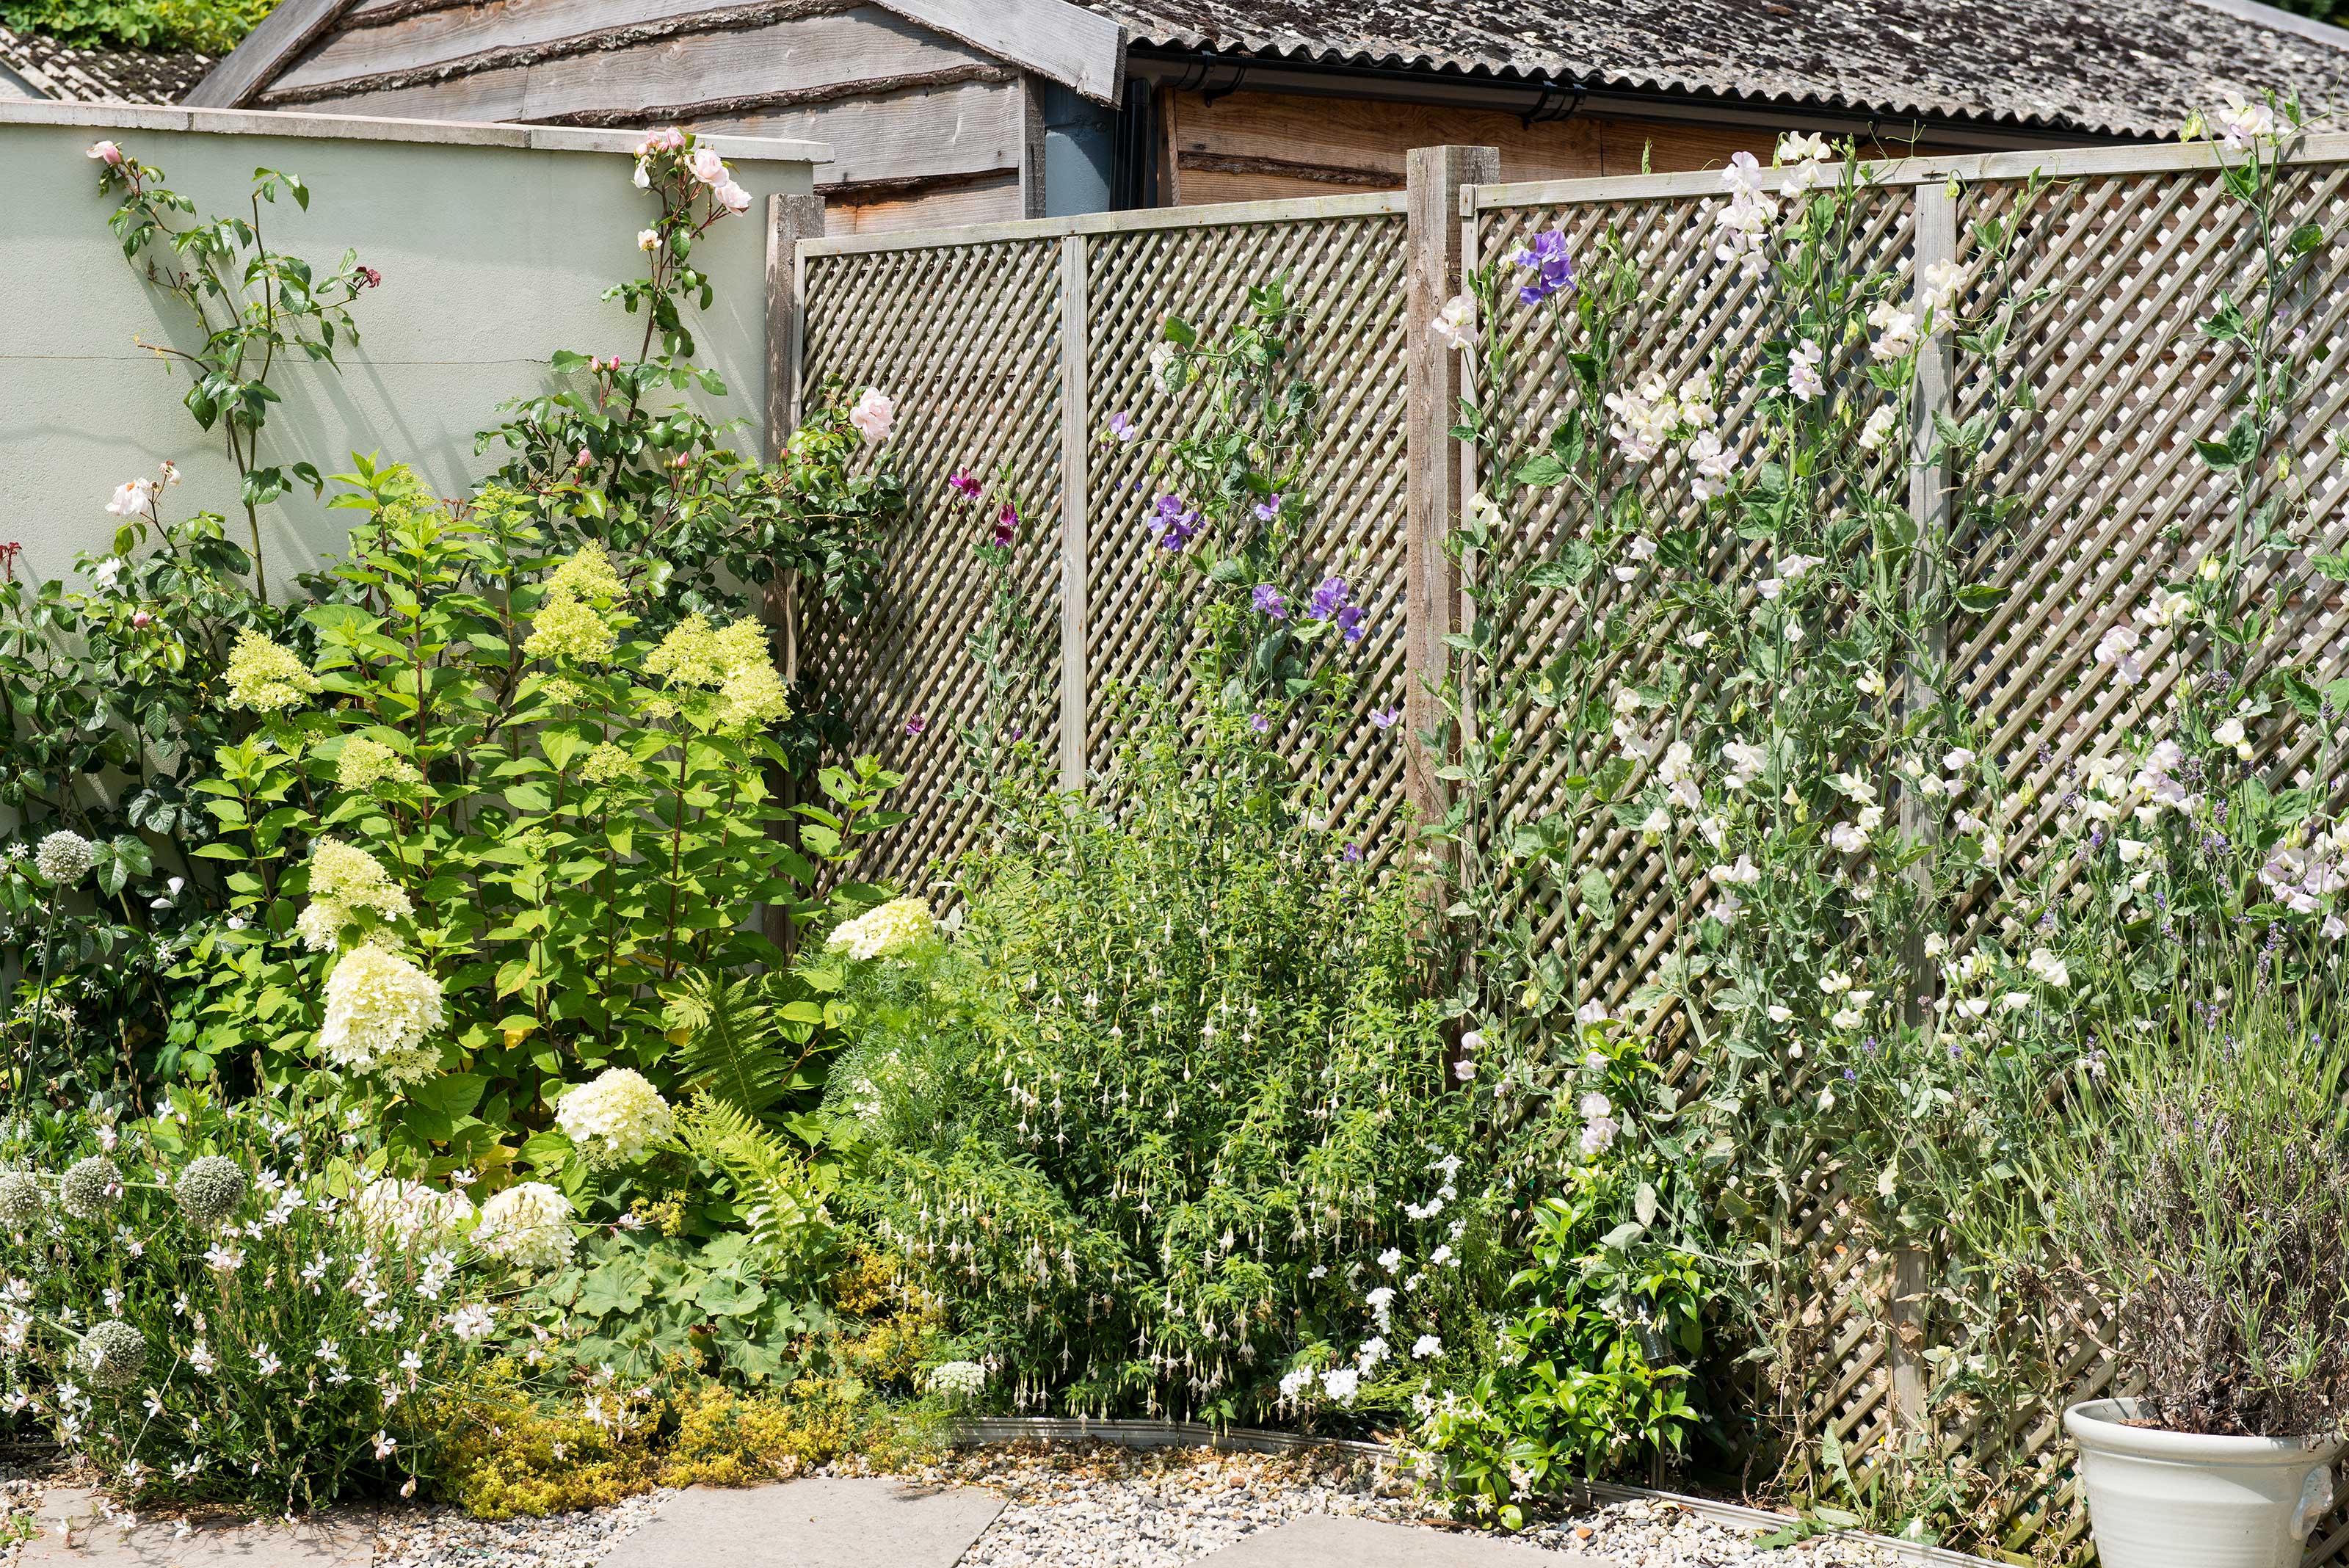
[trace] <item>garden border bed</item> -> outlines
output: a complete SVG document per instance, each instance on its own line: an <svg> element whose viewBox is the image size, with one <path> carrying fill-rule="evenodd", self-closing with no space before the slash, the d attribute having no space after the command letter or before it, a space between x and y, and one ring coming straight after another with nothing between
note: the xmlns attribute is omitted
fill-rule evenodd
<svg viewBox="0 0 2349 1568"><path fill-rule="evenodd" d="M1131 1448L1205 1447L1222 1450L1277 1454L1320 1449L1337 1449L1391 1466L1400 1462L1393 1448L1382 1443L1318 1438L1261 1428L1217 1428L1204 1423L1155 1420L1097 1420L1082 1417L993 1417L964 1419L954 1424L950 1443L957 1447L1029 1439L1065 1441L1089 1438ZM1671 1502L1714 1521L1744 1528L1776 1527L1795 1521L1795 1515L1693 1495L1625 1484L1585 1482L1573 1490L1593 1503L1641 1501ZM1900 1563L1940 1568L2003 1568L1994 1561L1944 1548L1893 1539L1860 1531L1834 1531L1833 1538L1861 1542L1891 1553Z"/></svg>

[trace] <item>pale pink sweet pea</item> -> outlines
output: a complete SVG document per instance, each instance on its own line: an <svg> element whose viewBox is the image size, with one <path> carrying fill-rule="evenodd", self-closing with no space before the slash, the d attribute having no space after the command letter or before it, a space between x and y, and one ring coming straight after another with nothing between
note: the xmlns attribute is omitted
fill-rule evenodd
<svg viewBox="0 0 2349 1568"><path fill-rule="evenodd" d="M95 143L88 149L86 155L92 160L101 161L111 167L118 167L123 162L123 154L118 144L111 140L103 140Z"/></svg>
<svg viewBox="0 0 2349 1568"><path fill-rule="evenodd" d="M688 167L693 177L705 185L715 186L726 182L726 169L722 159L717 151L708 147L695 149L687 159Z"/></svg>
<svg viewBox="0 0 2349 1568"><path fill-rule="evenodd" d="M888 440L894 425L895 406L888 395L877 388L868 388L860 397L848 416L851 422L870 444L879 445Z"/></svg>

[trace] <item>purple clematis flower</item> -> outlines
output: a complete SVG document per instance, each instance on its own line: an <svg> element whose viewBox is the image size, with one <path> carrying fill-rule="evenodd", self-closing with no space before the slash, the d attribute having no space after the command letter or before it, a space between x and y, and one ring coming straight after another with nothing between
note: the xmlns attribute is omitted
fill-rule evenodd
<svg viewBox="0 0 2349 1568"><path fill-rule="evenodd" d="M1507 257L1514 265L1533 271L1535 278L1520 286L1519 298L1527 305L1537 304L1559 291L1573 292L1577 286L1574 267L1563 230L1552 229L1535 234L1528 245Z"/></svg>
<svg viewBox="0 0 2349 1568"><path fill-rule="evenodd" d="M1287 618L1288 614L1287 600L1278 588L1268 584L1259 584L1254 588L1251 597L1252 607L1258 612L1277 620Z"/></svg>

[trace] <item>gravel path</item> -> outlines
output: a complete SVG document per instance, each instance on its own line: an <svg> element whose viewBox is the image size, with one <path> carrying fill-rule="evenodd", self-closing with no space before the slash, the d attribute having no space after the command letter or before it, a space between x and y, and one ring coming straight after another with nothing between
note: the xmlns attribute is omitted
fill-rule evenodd
<svg viewBox="0 0 2349 1568"><path fill-rule="evenodd" d="M1272 1456L1195 1449L1133 1450L1112 1446L1014 1444L960 1450L915 1473L918 1479L985 1487L1007 1498L1004 1512L965 1556L959 1568L1162 1568L1196 1561L1256 1532L1317 1512L1453 1528L1364 1460L1319 1455ZM1874 1547L1823 1540L1765 1552L1748 1532L1713 1522L1675 1505L1638 1501L1549 1521L1516 1538L1573 1560L1596 1559L1631 1568L1721 1568L1765 1563L1776 1568L1870 1568L1894 1561Z"/></svg>
<svg viewBox="0 0 2349 1568"><path fill-rule="evenodd" d="M907 1474L912 1481L986 1488L1007 1500L1005 1508L957 1568L1172 1568L1205 1558L1252 1534L1317 1512L1454 1530L1401 1483L1363 1459L1332 1450L1274 1456L1191 1449L1133 1449L1107 1444L1045 1444L1030 1442L957 1449ZM448 1505L388 1505L340 1511L323 1519L339 1540L375 1542L374 1568L593 1568L617 1542L647 1522L676 1492L661 1490L605 1508L533 1520L480 1521ZM1819 1540L1765 1552L1749 1531L1716 1523L1673 1503L1641 1501L1615 1504L1543 1522L1515 1539L1558 1554L1562 1568L1578 1562L1648 1568L1877 1568L1896 1560L1867 1545ZM0 1487L0 1511L29 1512L38 1483L19 1480ZM870 1474L857 1462L818 1473ZM0 1542L0 1565L16 1555Z"/></svg>

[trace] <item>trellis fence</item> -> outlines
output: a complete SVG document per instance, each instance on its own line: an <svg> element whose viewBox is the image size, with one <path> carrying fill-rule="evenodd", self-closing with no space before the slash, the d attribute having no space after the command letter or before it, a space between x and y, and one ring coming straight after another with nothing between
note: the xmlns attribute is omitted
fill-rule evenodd
<svg viewBox="0 0 2349 1568"><path fill-rule="evenodd" d="M1106 691L1144 677L1157 615L1141 452L1095 438L1116 410L1163 431L1183 411L1151 387L1147 353L1170 311L1212 334L1242 316L1247 285L1285 274L1308 308L1304 370L1329 400L1314 478L1319 566L1347 575L1380 628L1362 706L1412 708L1414 722L1363 732L1350 787L1383 808L1438 803L1437 758L1419 754L1423 703L1460 607L1440 544L1478 477L1449 434L1461 369L1425 330L1465 265L1500 259L1538 230L1562 229L1578 256L1613 243L1638 263L1648 288L1625 367L1630 380L1713 369L1726 388L1746 387L1764 287L1713 258L1713 173L1504 185L1489 149L1415 151L1405 193L1040 221L910 235L823 239L806 205L778 202L771 276L788 329L775 348L779 398L835 374L892 391L920 521L892 545L883 603L853 624L828 624L812 606L796 652L846 702L858 736L906 773L907 829L890 836L874 873L907 883L974 840L976 805L954 787L960 732L980 720L983 682L964 644L989 591L972 547L984 524L949 501L947 475L966 467L1021 504L1017 576L1047 645L1027 719L1077 789L1111 752ZM2039 390L2034 412L2001 421L1990 450L2002 493L2023 503L2001 537L1951 540L1971 576L2007 590L1995 609L1949 627L1951 680L1990 725L2024 815L2003 826L2017 845L2036 841L2068 768L2165 704L2169 687L2083 679L2093 645L2176 575L2227 504L2193 447L2225 431L2241 395L2235 354L2196 331L2222 292L2241 299L2259 276L2258 240L2205 147L2161 147L1917 160L1877 171L1855 240L1868 264L1907 272L1965 254L1986 219L2014 224L2015 292L2046 291L2017 327L2015 370ZM1830 1164L1810 1183L1804 1246L1814 1267L1799 1425L1864 1455L1909 1448L2006 1468L1989 1538L2035 1555L2077 1553L2085 1539L2053 1404L1972 1410L1936 1397L1917 1260L1874 1251ZM2312 659L2339 663L2344 605L2307 556L2343 548L2344 472L2326 442L2349 398L2343 365L2349 280L2349 137L2322 137L2299 147L2284 184L2279 232L2313 222L2326 239L2297 273L2290 356L2309 393L2284 438L2325 535L2281 562L2287 639ZM1607 827L1580 847L1614 886L1611 925L1581 981L1587 994L1619 1003L1674 949L1687 915L1634 834ZM1994 403L1988 369L1944 341L1920 367L1916 418L1968 420ZM1567 389L1559 366L1526 367L1504 412L1521 432L1544 435ZM2108 1391L2116 1376L2086 1314L2066 1397ZM1578 762L1557 748L1510 785L1537 813ZM1951 527L1943 476L1915 464L1909 503L1922 527ZM2349 1561L2349 1522L2337 1511L2312 1540L2311 1563ZM1537 603L1511 635L1538 643L1557 635L1565 607ZM1531 537L1557 521L1554 512L1516 520ZM1651 508L1690 507L1658 481Z"/></svg>

